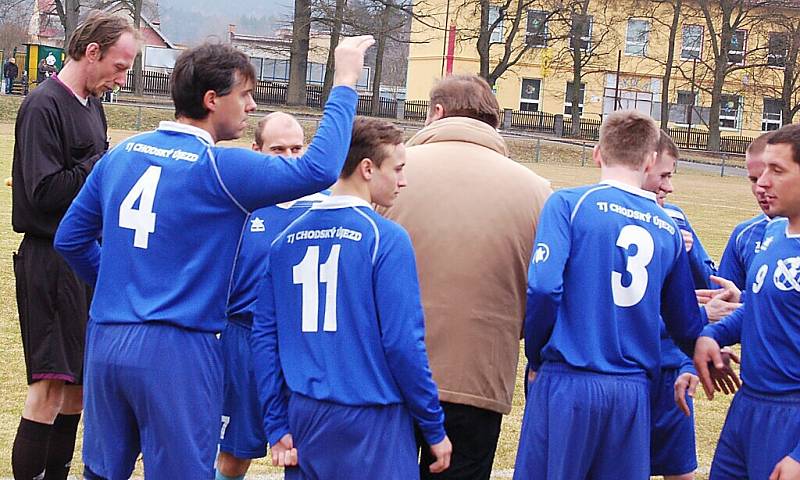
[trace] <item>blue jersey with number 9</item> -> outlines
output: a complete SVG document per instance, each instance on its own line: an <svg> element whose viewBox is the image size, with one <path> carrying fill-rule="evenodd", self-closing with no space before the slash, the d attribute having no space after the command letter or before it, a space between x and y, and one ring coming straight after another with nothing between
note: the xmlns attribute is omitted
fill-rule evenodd
<svg viewBox="0 0 800 480"><path fill-rule="evenodd" d="M672 337L690 348L702 327L694 294L688 261L677 225L658 205L653 194L614 182L605 182L597 185L560 190L549 199L542 212L529 273L525 329L526 353L534 370L543 362L562 362L578 368L601 373L616 374L654 373L660 365L660 313Z"/></svg>

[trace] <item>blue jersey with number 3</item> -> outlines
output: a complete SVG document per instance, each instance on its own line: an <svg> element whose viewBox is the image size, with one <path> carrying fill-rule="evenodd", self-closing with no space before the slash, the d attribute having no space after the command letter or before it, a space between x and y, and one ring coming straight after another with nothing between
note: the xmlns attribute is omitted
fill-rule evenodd
<svg viewBox="0 0 800 480"><path fill-rule="evenodd" d="M222 330L234 263L248 214L253 210L321 191L334 182L344 162L349 146L357 94L349 87L336 87L329 98L319 130L303 157L294 159L266 155L245 149L217 147L206 130L175 122L163 122L158 130L132 137L111 150L97 163L79 194L67 212L57 232L54 245L81 277L96 288L90 313L92 321L100 323L127 323L162 322L193 330L215 332Z"/></svg>
<svg viewBox="0 0 800 480"><path fill-rule="evenodd" d="M285 385L291 391L318 400L353 406L369 406L405 403L428 441L433 444L444 439L443 415L429 367L424 341L424 328L414 254L408 234L398 225L377 215L367 203L354 197L335 196L314 206L279 235L270 249L266 274L260 291L253 328L252 350L260 397L265 404L265 426L270 442L278 441L287 431Z"/></svg>
<svg viewBox="0 0 800 480"><path fill-rule="evenodd" d="M534 370L544 362L563 362L580 369L612 374L654 373L660 366L660 312L672 337L688 350L702 328L692 284L688 261L677 225L657 204L653 194L614 182L605 182L597 185L559 190L548 200L542 212L529 273L525 328L526 354Z"/></svg>

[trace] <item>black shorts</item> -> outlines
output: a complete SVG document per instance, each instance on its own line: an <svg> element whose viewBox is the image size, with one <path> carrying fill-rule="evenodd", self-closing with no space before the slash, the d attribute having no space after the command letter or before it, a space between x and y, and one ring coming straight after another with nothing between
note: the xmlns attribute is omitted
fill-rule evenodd
<svg viewBox="0 0 800 480"><path fill-rule="evenodd" d="M28 385L43 379L62 380L70 384L82 384L86 324L91 297L91 289L79 279L53 247L51 239L41 238L26 235L19 246L18 253L14 254L14 268L16 280L16 292L23 347L25 357Z"/></svg>

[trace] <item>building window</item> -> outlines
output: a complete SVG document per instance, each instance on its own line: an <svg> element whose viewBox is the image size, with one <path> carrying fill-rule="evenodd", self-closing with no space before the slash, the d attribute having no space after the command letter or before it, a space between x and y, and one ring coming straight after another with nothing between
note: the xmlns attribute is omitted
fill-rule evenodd
<svg viewBox="0 0 800 480"><path fill-rule="evenodd" d="M522 81L520 99L520 105L519 109L522 111L540 111L540 103L541 79L523 79Z"/></svg>
<svg viewBox="0 0 800 480"><path fill-rule="evenodd" d="M629 19L628 22L626 38L625 51L626 55L644 56L646 52L650 27L650 24L648 20L640 19Z"/></svg>
<svg viewBox="0 0 800 480"><path fill-rule="evenodd" d="M682 38L681 59L689 60L700 59L702 50L703 32L703 27L699 25L684 25L682 31Z"/></svg>
<svg viewBox="0 0 800 480"><path fill-rule="evenodd" d="M737 95L724 94L721 95L720 116L720 128L733 129L740 129L741 111L741 97Z"/></svg>
<svg viewBox="0 0 800 480"><path fill-rule="evenodd" d="M324 81L324 74L326 66L320 63L309 62L307 68L307 77L306 79L307 83L322 85Z"/></svg>
<svg viewBox="0 0 800 480"><path fill-rule="evenodd" d="M570 49L573 49L576 43L582 50L588 52L591 48L591 37L593 20L592 16L579 14L574 14L572 17Z"/></svg>
<svg viewBox="0 0 800 480"><path fill-rule="evenodd" d="M565 93L564 112L565 115L572 115L572 110L571 93L573 89L573 82L567 82L566 87ZM579 95L580 101L578 106L578 110L581 115L583 112L585 93L585 83L581 83Z"/></svg>
<svg viewBox="0 0 800 480"><path fill-rule="evenodd" d="M762 99L764 103L763 110L761 131L770 131L779 129L782 125L782 111L783 101L779 99L766 98Z"/></svg>
<svg viewBox="0 0 800 480"><path fill-rule="evenodd" d="M728 62L732 64L743 64L744 62L745 53L746 31L744 30L737 30L732 36L728 53Z"/></svg>
<svg viewBox="0 0 800 480"><path fill-rule="evenodd" d="M768 46L767 62L769 66L785 68L786 59L788 48L788 36L784 33L769 33Z"/></svg>
<svg viewBox="0 0 800 480"><path fill-rule="evenodd" d="M697 93L689 91L677 91L677 98L676 103L680 105L697 105Z"/></svg>
<svg viewBox="0 0 800 480"><path fill-rule="evenodd" d="M504 43L504 21L500 20L492 30L492 27L504 13L498 5L491 5L489 8L488 24L487 28L491 29L490 43Z"/></svg>
<svg viewBox="0 0 800 480"><path fill-rule="evenodd" d="M527 10L527 23L525 35L525 39L527 47L546 47L548 34L547 27L547 12L536 10Z"/></svg>

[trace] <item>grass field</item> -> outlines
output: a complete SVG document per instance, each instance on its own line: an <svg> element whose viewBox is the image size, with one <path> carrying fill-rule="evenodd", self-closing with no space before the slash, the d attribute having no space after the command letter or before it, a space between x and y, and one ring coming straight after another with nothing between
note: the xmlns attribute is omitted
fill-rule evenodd
<svg viewBox="0 0 800 480"><path fill-rule="evenodd" d="M0 186L0 295L5 299L0 308L0 364L6 365L0 373L3 391L0 401L0 477L11 477L11 447L21 412L25 391L25 376L15 298L11 253L17 249L20 237L11 230L11 190ZM682 169L674 178L676 192L668 199L684 209L711 256L718 259L735 224L758 213L746 180L741 177L725 177L690 169ZM543 142L540 163L522 163L550 180L556 189L576 185L596 182L600 172L592 167L580 167L581 148ZM718 436L730 400L722 395L710 403L700 393L696 402L697 422L697 442L700 478L706 477ZM521 423L523 404L520 370L513 412L505 418L495 464L496 475L505 477L513 466ZM0 179L10 175L13 146L13 118L19 102L2 97L0 101ZM115 143L135 132L137 110L132 107L107 107L112 139ZM171 112L167 110L143 109L139 124L144 128L152 128L161 120L171 119ZM512 156L523 162L531 159L532 141L512 140L510 144ZM254 464L250 472L263 473L275 471L261 461ZM251 131L236 145L249 146ZM77 452L74 472L81 472L80 456ZM303 124L309 133L314 129L314 122Z"/></svg>

